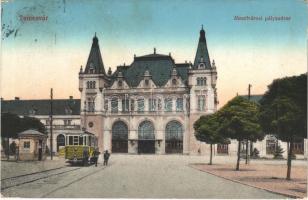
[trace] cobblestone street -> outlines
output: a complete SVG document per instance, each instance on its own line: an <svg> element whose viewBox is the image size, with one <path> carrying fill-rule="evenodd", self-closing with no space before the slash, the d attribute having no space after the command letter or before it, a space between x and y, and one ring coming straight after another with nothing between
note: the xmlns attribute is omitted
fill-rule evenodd
<svg viewBox="0 0 308 200"><path fill-rule="evenodd" d="M208 157L198 156L170 155L120 155L112 154L109 166L104 167L101 159L98 166L80 167L81 166L72 167L65 165L64 160L44 161L54 163L47 166L54 165L54 170L50 168L43 169L48 171L43 173L33 170L28 173L35 173L29 176L25 176L9 179L16 176L8 176L2 173L7 171L4 166L9 166L4 162L2 162L1 192L4 197L69 197L73 198L80 197L123 198L267 198L286 198L286 197L223 179L192 168L188 164L197 163L208 163ZM215 157L215 162L220 163L224 162L235 163L233 158L226 159L226 157ZM43 162L34 164L24 163L16 163L20 166L43 165ZM297 161L294 165L302 165L305 161ZM16 174L17 177L22 174Z"/></svg>

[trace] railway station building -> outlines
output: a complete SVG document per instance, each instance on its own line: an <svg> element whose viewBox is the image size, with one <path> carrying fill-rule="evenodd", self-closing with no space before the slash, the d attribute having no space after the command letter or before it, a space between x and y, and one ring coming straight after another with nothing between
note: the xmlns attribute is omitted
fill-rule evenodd
<svg viewBox="0 0 308 200"><path fill-rule="evenodd" d="M97 36L94 36L89 56L85 68L81 67L79 75L79 89L81 93L81 125L88 131L97 135L100 149L109 150L114 153L151 153L160 154L171 153L196 154L202 150L202 146L195 139L193 127L194 122L202 115L214 113L217 108L217 92L216 87L217 73L214 60L210 61L206 40L205 31L201 28L195 55L194 63L177 63L170 54L166 55L158 53L155 48L153 53L147 55L135 56L131 64L118 66L113 73L110 68L106 72Z"/></svg>

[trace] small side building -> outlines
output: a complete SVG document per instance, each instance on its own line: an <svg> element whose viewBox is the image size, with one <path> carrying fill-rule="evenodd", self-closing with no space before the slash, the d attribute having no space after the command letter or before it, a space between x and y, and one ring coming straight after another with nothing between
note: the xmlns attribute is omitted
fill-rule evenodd
<svg viewBox="0 0 308 200"><path fill-rule="evenodd" d="M46 147L47 135L44 134L35 130L33 130L29 129L18 134L19 142L19 146L18 150L19 150L18 160L26 161L45 160L46 158L46 153L45 155Z"/></svg>

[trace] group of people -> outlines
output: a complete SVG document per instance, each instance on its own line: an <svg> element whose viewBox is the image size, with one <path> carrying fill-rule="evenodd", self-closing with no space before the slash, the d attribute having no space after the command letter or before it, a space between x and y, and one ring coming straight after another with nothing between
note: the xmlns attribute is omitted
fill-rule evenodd
<svg viewBox="0 0 308 200"><path fill-rule="evenodd" d="M104 153L104 161L103 165L106 166L108 165L108 161L110 156L110 154L107 149ZM94 159L96 168L97 166L98 160L100 152L99 153L98 149L95 149L94 154Z"/></svg>

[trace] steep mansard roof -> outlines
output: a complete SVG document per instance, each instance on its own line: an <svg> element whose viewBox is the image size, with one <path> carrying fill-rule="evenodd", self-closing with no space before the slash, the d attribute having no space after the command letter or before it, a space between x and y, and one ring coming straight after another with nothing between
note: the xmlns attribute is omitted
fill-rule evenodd
<svg viewBox="0 0 308 200"><path fill-rule="evenodd" d="M97 74L99 73L106 74L105 71L103 61L101 56L100 47L99 49L98 39L95 34L89 56L87 62L85 70L85 73L93 73ZM93 70L92 72L90 71Z"/></svg>
<svg viewBox="0 0 308 200"><path fill-rule="evenodd" d="M200 64L198 63L204 63L206 68L210 68L211 66L211 64L207 47L206 39L205 34L205 32L202 27L201 31L200 29L200 34L199 41L195 58L194 63L194 68L198 68L196 67Z"/></svg>
<svg viewBox="0 0 308 200"><path fill-rule="evenodd" d="M129 66L119 66L112 76L112 79L115 80L121 71L124 78L128 85L132 87L136 87L144 77L145 71L149 71L152 80L157 86L161 86L165 85L170 78L173 68L175 68L178 74L184 82L187 81L189 64L187 63L179 64L175 64L174 59L169 55L165 55L159 54L153 53L155 54L144 55L146 56L135 57L133 63Z"/></svg>
<svg viewBox="0 0 308 200"><path fill-rule="evenodd" d="M44 99L42 100L5 100L1 101L1 112L3 113L8 112L13 113L19 115L27 115L31 114L38 115L49 115L50 113L50 100L48 99ZM56 115L80 115L80 99L54 99L53 102L53 114Z"/></svg>

